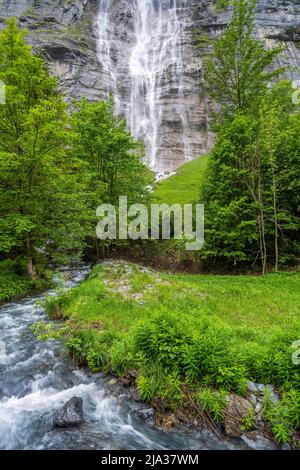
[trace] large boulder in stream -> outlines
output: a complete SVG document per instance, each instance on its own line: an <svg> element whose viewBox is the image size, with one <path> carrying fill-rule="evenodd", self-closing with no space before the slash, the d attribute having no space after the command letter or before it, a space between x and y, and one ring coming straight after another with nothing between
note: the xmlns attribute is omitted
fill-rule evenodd
<svg viewBox="0 0 300 470"><path fill-rule="evenodd" d="M84 422L83 407L83 399L78 397L74 397L66 403L59 411L55 413L53 420L53 426L56 428L62 428L74 426L78 426Z"/></svg>

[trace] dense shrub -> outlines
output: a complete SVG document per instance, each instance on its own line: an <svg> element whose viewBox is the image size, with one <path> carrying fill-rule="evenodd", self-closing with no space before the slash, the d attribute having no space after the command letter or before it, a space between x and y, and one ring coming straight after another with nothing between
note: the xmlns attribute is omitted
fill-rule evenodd
<svg viewBox="0 0 300 470"><path fill-rule="evenodd" d="M289 442L294 430L295 429L300 430L300 392L297 390L291 390L285 393L284 393L281 401L275 404L272 403L268 394L266 394L265 401L265 409L264 414L272 429L275 438L280 442Z"/></svg>
<svg viewBox="0 0 300 470"><path fill-rule="evenodd" d="M165 312L145 322L138 327L135 333L134 339L136 351L142 352L146 360L151 364L155 363L167 370L171 370L175 367L181 369L183 365L183 359L186 346L191 340L188 330L187 325L178 319L175 315Z"/></svg>
<svg viewBox="0 0 300 470"><path fill-rule="evenodd" d="M47 272L41 273L41 277L31 282L25 274L19 271L17 262L10 260L0 261L0 303L19 298L20 297L25 296L31 293L38 292L46 289L51 283L51 278Z"/></svg>

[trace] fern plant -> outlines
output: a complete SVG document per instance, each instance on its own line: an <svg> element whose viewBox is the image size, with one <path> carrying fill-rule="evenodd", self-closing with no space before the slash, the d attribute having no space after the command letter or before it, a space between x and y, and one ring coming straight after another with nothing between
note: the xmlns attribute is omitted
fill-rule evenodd
<svg viewBox="0 0 300 470"><path fill-rule="evenodd" d="M224 411L227 403L226 399L227 395L227 392L222 390L218 391L210 388L204 388L195 394L194 398L199 406L205 411L209 413L214 421L219 423L223 421L224 415Z"/></svg>

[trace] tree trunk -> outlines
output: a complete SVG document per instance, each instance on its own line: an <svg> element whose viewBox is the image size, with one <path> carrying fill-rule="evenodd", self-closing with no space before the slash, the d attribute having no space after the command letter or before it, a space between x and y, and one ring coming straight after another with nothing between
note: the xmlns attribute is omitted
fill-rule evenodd
<svg viewBox="0 0 300 470"><path fill-rule="evenodd" d="M279 237L278 228L278 224L277 203L277 189L275 171L273 164L272 166L272 170L273 186L272 191L273 189L273 204L274 222L275 238L274 236L275 252L275 272L278 272L279 266L279 245L278 241Z"/></svg>
<svg viewBox="0 0 300 470"><path fill-rule="evenodd" d="M97 238L95 241L95 248L97 261L101 260L100 259L100 257L99 244Z"/></svg>
<svg viewBox="0 0 300 470"><path fill-rule="evenodd" d="M31 281L35 280L37 278L37 274L36 269L34 265L33 258L31 254L31 246L30 239L29 235L27 235L25 245L26 245L27 263L27 273Z"/></svg>
<svg viewBox="0 0 300 470"><path fill-rule="evenodd" d="M268 257L266 240L265 236L266 232L265 222L264 203L263 189L262 180L262 174L261 155L259 137L256 143L255 153L257 172L257 197L259 208L259 220L260 240L261 248L262 274L265 275L267 271L267 257Z"/></svg>
<svg viewBox="0 0 300 470"><path fill-rule="evenodd" d="M29 277L31 281L36 280L37 276L36 269L33 263L33 259L32 258L28 258L27 263L27 272Z"/></svg>
<svg viewBox="0 0 300 470"><path fill-rule="evenodd" d="M263 275L265 275L267 271L267 249L265 237L265 224L264 209L263 200L260 181L259 180L258 193L258 197L260 210L260 214L259 218L260 222L261 237L262 247L262 263Z"/></svg>

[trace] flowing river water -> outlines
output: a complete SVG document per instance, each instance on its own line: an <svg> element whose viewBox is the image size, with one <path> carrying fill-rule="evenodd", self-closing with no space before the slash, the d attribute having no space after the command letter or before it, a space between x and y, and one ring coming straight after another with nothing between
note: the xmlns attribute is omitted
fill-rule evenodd
<svg viewBox="0 0 300 470"><path fill-rule="evenodd" d="M43 296L37 297L6 305L0 308L0 449L11 450L75 449L124 450L142 450L229 449L242 449L246 447L241 441L227 442L221 441L205 431L200 430L178 429L168 432L160 431L136 416L136 404L125 397L115 397L102 374L91 374L87 370L78 368L67 357L60 343L52 341L46 342L38 341L31 328L34 323L47 320L45 311L40 307L38 302ZM62 430L54 429L52 425L53 414L74 396L82 397L84 402L85 423L81 427ZM68 281L67 287L72 288L82 281L89 272L86 268L71 270L72 280Z"/></svg>

